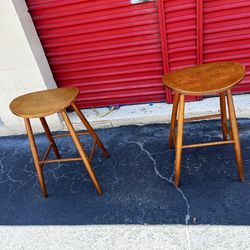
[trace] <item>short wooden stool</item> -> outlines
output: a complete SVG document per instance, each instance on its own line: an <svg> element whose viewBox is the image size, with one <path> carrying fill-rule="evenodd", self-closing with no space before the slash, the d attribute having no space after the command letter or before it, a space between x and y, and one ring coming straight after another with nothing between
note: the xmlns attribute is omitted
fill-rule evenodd
<svg viewBox="0 0 250 250"><path fill-rule="evenodd" d="M101 195L102 191L90 163L91 161L97 144L98 144L106 158L110 156L99 138L87 120L77 106L76 107L75 100L79 93L78 89L74 87L71 88L61 88L35 92L18 97L10 103L10 108L13 113L20 117L24 118L26 128L35 165L42 191L43 196L47 198L47 192L44 180L42 169L45 163L61 162L65 162L82 160L99 195ZM41 161L40 159L34 137L30 122L30 118L39 118L44 129L50 144L43 159ZM57 148L54 138L66 137L67 136L71 136L80 156L79 158L66 158L62 159ZM45 119L46 116L51 115L57 113L61 113L62 116L69 131L69 134L62 134L52 135L52 134ZM66 108L72 107L86 128L87 132L76 133L66 112ZM89 158L87 155L79 140L78 135L90 134L94 141L94 142ZM57 159L47 160L47 158L51 149L53 150Z"/></svg>
<svg viewBox="0 0 250 250"><path fill-rule="evenodd" d="M177 188L179 185L182 149L189 148L218 145L227 144L234 144L235 153L238 169L238 173L241 181L244 181L242 156L241 151L234 105L231 92L231 88L237 84L244 76L245 72L244 66L236 62L215 62L177 70L169 73L164 76L163 79L164 84L175 92L174 97L171 121L170 129L169 144L170 149L175 144L176 151L175 160L175 184ZM223 141L215 142L211 142L199 144L183 145L183 129L184 121L191 121L212 118L215 117L221 117L222 128L223 132ZM193 95L198 96L211 95L219 93L220 97L220 114L184 119L185 95ZM227 100L228 109L231 126L231 132L227 125L227 118L225 96ZM178 113L177 135L175 137L175 129L177 113Z"/></svg>

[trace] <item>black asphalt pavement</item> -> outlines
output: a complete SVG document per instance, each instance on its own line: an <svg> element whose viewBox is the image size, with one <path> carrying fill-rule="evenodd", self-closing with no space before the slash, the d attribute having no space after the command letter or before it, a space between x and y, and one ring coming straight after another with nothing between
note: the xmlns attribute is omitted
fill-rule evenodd
<svg viewBox="0 0 250 250"><path fill-rule="evenodd" d="M98 196L82 162L76 162L46 165L43 170L49 195L46 200L42 197L26 135L0 138L0 225L80 225L103 224L195 224L236 225L250 225L250 170L249 166L250 154L250 120L240 119L238 123L243 156L246 181L242 183L238 178L233 146L228 145L190 149L183 150L181 177L181 184L179 189L175 188L172 181L174 162L174 150L168 150L168 144L169 124L138 126L131 126L116 128L96 130L111 155L108 159L103 156L100 149L97 150L92 163L96 175L104 192L104 196ZM185 133L184 140L185 144L222 140L220 121L215 120L185 124ZM70 138L57 139L58 147L62 156L69 157L78 155L73 143ZM47 139L44 134L38 134L36 138L39 151L44 154L48 145ZM81 140L88 153L92 142L90 136L84 136ZM50 158L55 157L51 152Z"/></svg>

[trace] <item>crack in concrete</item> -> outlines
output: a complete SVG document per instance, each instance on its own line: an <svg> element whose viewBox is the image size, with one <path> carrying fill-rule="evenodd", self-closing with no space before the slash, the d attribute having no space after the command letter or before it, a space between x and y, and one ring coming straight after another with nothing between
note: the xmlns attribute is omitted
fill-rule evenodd
<svg viewBox="0 0 250 250"><path fill-rule="evenodd" d="M158 176L162 179L166 180L169 183L175 186L175 184L173 180L172 181L174 174L174 169L173 171L170 177L171 178L169 178L162 176L157 168L157 164L155 159L153 158L151 153L147 150L144 147L144 142L140 143L141 142L130 142L128 143L133 143L139 146L141 150L142 151L146 153L146 154L153 163L155 172L157 176ZM181 195L185 201L187 210L186 211L185 221L186 231L186 235L188 243L188 249L190 250L191 248L190 233L189 235L188 225L190 218L190 207L191 207L187 198L183 191L179 188L176 188L176 189Z"/></svg>

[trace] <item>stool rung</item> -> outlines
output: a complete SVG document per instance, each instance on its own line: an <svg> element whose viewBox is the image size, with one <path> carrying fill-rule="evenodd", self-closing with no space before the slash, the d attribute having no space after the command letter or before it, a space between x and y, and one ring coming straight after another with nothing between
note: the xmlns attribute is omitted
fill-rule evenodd
<svg viewBox="0 0 250 250"><path fill-rule="evenodd" d="M233 139L233 137L231 132L228 128L227 124L223 124L222 126L223 126L226 131L226 132L229 136L232 141Z"/></svg>
<svg viewBox="0 0 250 250"><path fill-rule="evenodd" d="M204 146L213 146L218 145L231 144L235 142L232 140L228 140L230 141L221 141L215 142L203 143L197 144L183 145L182 147L183 149L186 148L203 147Z"/></svg>
<svg viewBox="0 0 250 250"><path fill-rule="evenodd" d="M96 138L94 141L94 142L89 158L89 162L91 162L96 148L97 142Z"/></svg>
<svg viewBox="0 0 250 250"><path fill-rule="evenodd" d="M221 117L221 114L214 114L210 115L200 116L188 118L184 119L184 122L187 122L200 120L204 120L218 117Z"/></svg>
<svg viewBox="0 0 250 250"><path fill-rule="evenodd" d="M62 134L52 135L52 137L57 138L61 138L71 136L69 133L65 133L67 134ZM87 131L85 132L81 132L75 134L79 135L86 135L90 133Z"/></svg>
<svg viewBox="0 0 250 250"><path fill-rule="evenodd" d="M47 150L43 159L39 162L41 165L42 168L45 163L49 163L64 162L77 161L84 160L81 158L72 158L56 159L46 160L52 147L52 144L50 144ZM93 146L91 150L89 158L89 162L91 162L92 159L96 148L97 142L97 141L95 138Z"/></svg>
<svg viewBox="0 0 250 250"><path fill-rule="evenodd" d="M43 164L48 163L63 162L77 161L84 160L81 158L66 158L62 159L59 159L45 160L40 161L39 163L43 165Z"/></svg>
<svg viewBox="0 0 250 250"><path fill-rule="evenodd" d="M42 163L41 162L46 161L47 158L49 154L52 147L52 144L50 144L47 149L42 161L39 162ZM42 166L43 168L44 163L41 164L41 168Z"/></svg>

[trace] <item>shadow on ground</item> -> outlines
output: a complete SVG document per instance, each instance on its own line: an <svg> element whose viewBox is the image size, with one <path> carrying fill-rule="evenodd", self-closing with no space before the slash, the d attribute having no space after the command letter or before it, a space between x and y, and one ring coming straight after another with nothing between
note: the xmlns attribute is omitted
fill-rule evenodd
<svg viewBox="0 0 250 250"><path fill-rule="evenodd" d="M249 167L250 151L250 120L243 119L238 122L243 155L246 181L242 183L238 181L237 169L232 145L190 149L185 149L183 153L180 189L176 189L172 182L174 158L174 151L167 148L169 125L132 126L117 128L97 130L112 157L107 159L102 155L101 150L97 150L93 160L94 170L104 192L104 196L98 196L81 162L46 165L43 170L49 195L47 199L42 198L26 136L6 137L0 138L0 225L64 225L107 224L195 224L250 225L250 171ZM203 141L213 141L221 139L221 127L219 121L206 121L185 124L185 143L191 143ZM61 155L65 157L77 156L74 146L70 138L57 140ZM47 140L44 134L36 135L38 148L44 153L48 145ZM84 136L82 140L88 152L90 148L91 139Z"/></svg>

